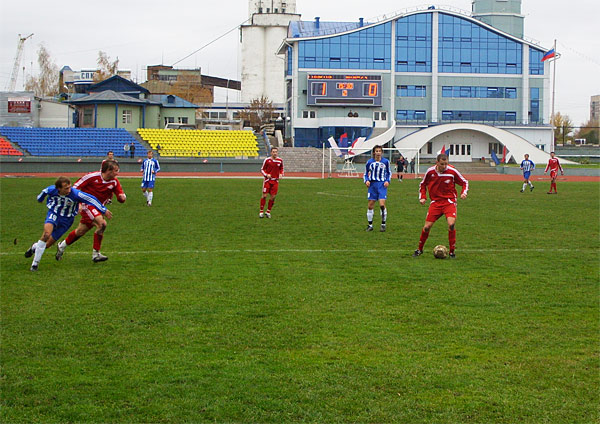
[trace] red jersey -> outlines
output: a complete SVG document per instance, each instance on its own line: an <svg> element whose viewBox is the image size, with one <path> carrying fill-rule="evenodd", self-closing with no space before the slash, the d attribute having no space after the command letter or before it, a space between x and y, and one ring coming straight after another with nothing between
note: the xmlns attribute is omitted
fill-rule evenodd
<svg viewBox="0 0 600 424"><path fill-rule="evenodd" d="M86 174L75 183L73 187L85 192L93 195L104 205L111 199L113 194L117 196L124 193L119 180L116 178L106 181L102 178L101 171Z"/></svg>
<svg viewBox="0 0 600 424"><path fill-rule="evenodd" d="M560 170L562 174L563 170L559 162L559 159L555 157L556 158L550 158L544 172L547 172L550 168L551 172L558 172L558 170Z"/></svg>
<svg viewBox="0 0 600 424"><path fill-rule="evenodd" d="M283 162L281 158L272 159L274 158L269 157L264 160L261 171L265 179L269 179L267 176L269 173L271 176L270 180L278 180L284 173Z"/></svg>
<svg viewBox="0 0 600 424"><path fill-rule="evenodd" d="M419 186L420 195L420 199L427 199L427 190L429 190L429 196L432 202L443 200L447 200L452 203L457 203L457 192L455 186L456 183L462 187L461 193L468 194L468 181L463 177L459 171L452 166L448 165L447 169L443 173L439 173L435 166L429 168Z"/></svg>

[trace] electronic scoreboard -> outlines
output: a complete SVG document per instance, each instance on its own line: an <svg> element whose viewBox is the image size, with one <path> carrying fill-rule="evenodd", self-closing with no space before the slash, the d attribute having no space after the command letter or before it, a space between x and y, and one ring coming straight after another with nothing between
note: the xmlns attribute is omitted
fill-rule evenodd
<svg viewBox="0 0 600 424"><path fill-rule="evenodd" d="M381 106L381 90L382 86L381 75L346 75L324 74L308 74L307 99L307 105L312 106Z"/></svg>

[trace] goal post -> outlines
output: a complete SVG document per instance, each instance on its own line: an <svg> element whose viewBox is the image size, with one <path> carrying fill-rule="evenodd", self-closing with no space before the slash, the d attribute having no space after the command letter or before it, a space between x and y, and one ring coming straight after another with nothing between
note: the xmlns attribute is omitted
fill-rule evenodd
<svg viewBox="0 0 600 424"><path fill-rule="evenodd" d="M358 155L350 157L344 154L343 149L339 149L328 147L323 143L322 166L322 178L341 177L358 177L363 175L366 162L372 157L371 150ZM397 171L396 163L401 154L407 162L403 171L404 175L411 176L414 178L419 178L420 157L420 149L416 148L403 148L399 149L395 147L383 147L383 157L387 158L390 162L391 172L395 175ZM338 153L342 153L341 157Z"/></svg>

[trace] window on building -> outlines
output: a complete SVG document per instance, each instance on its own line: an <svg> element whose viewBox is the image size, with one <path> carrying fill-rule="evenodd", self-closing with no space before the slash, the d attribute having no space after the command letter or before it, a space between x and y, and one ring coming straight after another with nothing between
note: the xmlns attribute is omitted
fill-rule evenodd
<svg viewBox="0 0 600 424"><path fill-rule="evenodd" d="M164 121L166 127L166 124L170 123L174 123L175 122L175 118L173 117L166 117L165 116Z"/></svg>
<svg viewBox="0 0 600 424"><path fill-rule="evenodd" d="M376 121L380 120L380 112L376 111L375 113L374 111L374 118L372 118Z"/></svg>
<svg viewBox="0 0 600 424"><path fill-rule="evenodd" d="M188 117L178 117L178 123L185 124L189 123L188 122Z"/></svg>
<svg viewBox="0 0 600 424"><path fill-rule="evenodd" d="M512 87L509 87L505 88L505 98L514 99L518 98L517 97L517 89Z"/></svg>
<svg viewBox="0 0 600 424"><path fill-rule="evenodd" d="M382 111L380 116L382 121L387 121L387 112L383 111Z"/></svg>
<svg viewBox="0 0 600 424"><path fill-rule="evenodd" d="M302 113L302 117L306 119L311 118L316 118L316 111L312 110L303 110Z"/></svg>
<svg viewBox="0 0 600 424"><path fill-rule="evenodd" d="M122 123L125 124L131 124L132 120L132 110L123 110L122 113Z"/></svg>
<svg viewBox="0 0 600 424"><path fill-rule="evenodd" d="M93 108L85 108L83 111L83 124L84 126L88 126L93 125Z"/></svg>

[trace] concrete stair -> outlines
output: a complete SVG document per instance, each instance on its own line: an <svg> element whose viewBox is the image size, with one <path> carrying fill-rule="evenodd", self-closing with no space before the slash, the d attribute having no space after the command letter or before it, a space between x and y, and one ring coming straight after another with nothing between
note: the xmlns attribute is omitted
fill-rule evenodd
<svg viewBox="0 0 600 424"><path fill-rule="evenodd" d="M278 155L283 159L285 172L322 172L322 157L323 153L321 149L310 147L278 147ZM328 163L328 159L327 159L326 167ZM330 152L326 152L327 155Z"/></svg>

